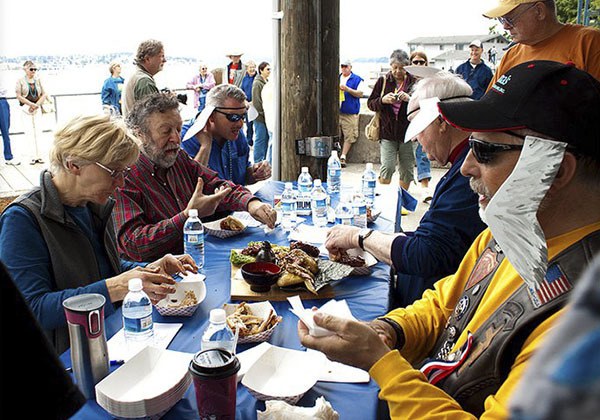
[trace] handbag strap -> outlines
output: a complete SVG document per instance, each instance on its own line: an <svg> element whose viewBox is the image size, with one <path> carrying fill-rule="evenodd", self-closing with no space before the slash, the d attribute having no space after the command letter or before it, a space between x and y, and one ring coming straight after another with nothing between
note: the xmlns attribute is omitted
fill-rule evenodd
<svg viewBox="0 0 600 420"><path fill-rule="evenodd" d="M386 84L386 78L387 78L385 74L383 77L382 75L383 79L383 85L380 95L380 97L381 99L384 95Z"/></svg>

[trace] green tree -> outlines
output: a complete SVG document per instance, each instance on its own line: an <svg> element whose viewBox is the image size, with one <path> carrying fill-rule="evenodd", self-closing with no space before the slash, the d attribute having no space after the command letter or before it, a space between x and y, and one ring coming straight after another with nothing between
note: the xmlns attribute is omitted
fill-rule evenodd
<svg viewBox="0 0 600 420"><path fill-rule="evenodd" d="M578 0L555 0L557 7L557 15L560 22L567 23L577 23L577 14ZM600 0L591 0L589 9L590 17L590 26L599 27L598 13L600 9ZM586 5L584 0L582 5Z"/></svg>

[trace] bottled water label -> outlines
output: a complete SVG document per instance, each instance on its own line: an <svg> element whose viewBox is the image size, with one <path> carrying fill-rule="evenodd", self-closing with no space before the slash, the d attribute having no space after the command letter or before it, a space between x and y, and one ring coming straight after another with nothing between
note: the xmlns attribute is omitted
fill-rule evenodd
<svg viewBox="0 0 600 420"><path fill-rule="evenodd" d="M293 202L282 202L281 208L283 213L291 213L295 212L295 202L291 201Z"/></svg>
<svg viewBox="0 0 600 420"><path fill-rule="evenodd" d="M353 207L354 219L353 218L354 226L360 227L362 228L367 226L367 213L366 206L363 202L359 205Z"/></svg>
<svg viewBox="0 0 600 420"><path fill-rule="evenodd" d="M304 197L300 196L297 203L297 214L302 215L309 215L311 211L310 197Z"/></svg>
<svg viewBox="0 0 600 420"><path fill-rule="evenodd" d="M124 330L126 333L140 334L152 329L153 325L152 314L150 314L142 318L134 318L124 317Z"/></svg>
<svg viewBox="0 0 600 420"><path fill-rule="evenodd" d="M184 253L189 254L194 260L199 268L202 268L204 264L204 233L184 233Z"/></svg>
<svg viewBox="0 0 600 420"><path fill-rule="evenodd" d="M314 202L313 207L319 210L321 210L326 211L327 203L325 198L321 199L312 201Z"/></svg>
<svg viewBox="0 0 600 420"><path fill-rule="evenodd" d="M374 191L376 187L376 180L363 180L363 190L366 192L374 192Z"/></svg>
<svg viewBox="0 0 600 420"><path fill-rule="evenodd" d="M353 221L352 217L336 217L335 222L335 224L340 225L344 225L351 226L353 225Z"/></svg>

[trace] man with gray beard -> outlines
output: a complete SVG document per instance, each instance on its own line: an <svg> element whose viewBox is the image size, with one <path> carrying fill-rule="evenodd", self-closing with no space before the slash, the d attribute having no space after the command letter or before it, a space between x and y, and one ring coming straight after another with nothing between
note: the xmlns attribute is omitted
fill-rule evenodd
<svg viewBox="0 0 600 420"><path fill-rule="evenodd" d="M276 213L270 205L262 202L243 187L219 178L217 173L191 159L180 147L180 137L182 122L178 109L178 101L174 96L158 93L146 97L136 103L127 118L127 124L141 141L141 153L138 161L131 169L131 176L115 193L116 205L113 213L117 234L119 250L125 258L135 261L154 261L154 256L168 253L179 254L183 252L183 227L190 209L197 209L200 217L212 216L215 212L228 211L248 211L252 217L272 228L276 220Z"/></svg>
<svg viewBox="0 0 600 420"><path fill-rule="evenodd" d="M443 118L452 126L472 133L469 139L470 150L461 168L463 175L470 177L488 227L474 241L455 273L439 281L410 307L397 309L368 324L317 312L313 316L314 324L330 331L330 335L315 337L301 321L298 330L302 345L324 352L329 358L367 370L380 387L380 397L387 402L392 418L409 419L438 417L448 419L507 418L510 400L534 353L542 346L544 337L562 316L570 292L594 256L600 252L600 133L596 127L600 117L600 82L591 75L572 66L549 61L530 61L509 69L480 100L467 102L439 102L438 107Z"/></svg>

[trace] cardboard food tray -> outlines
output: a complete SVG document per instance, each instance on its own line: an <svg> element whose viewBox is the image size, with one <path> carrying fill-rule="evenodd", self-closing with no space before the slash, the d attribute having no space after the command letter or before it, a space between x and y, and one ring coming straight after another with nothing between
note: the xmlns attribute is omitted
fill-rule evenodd
<svg viewBox="0 0 600 420"><path fill-rule="evenodd" d="M274 301L284 301L291 296L298 295L302 299L329 299L335 297L334 289L330 285L326 285L318 291L318 296L307 290L303 291L287 291L280 289L277 285L273 285L269 292L260 293L252 291L249 284L240 276L236 275L241 268L231 264L231 300L263 301L269 300Z"/></svg>

